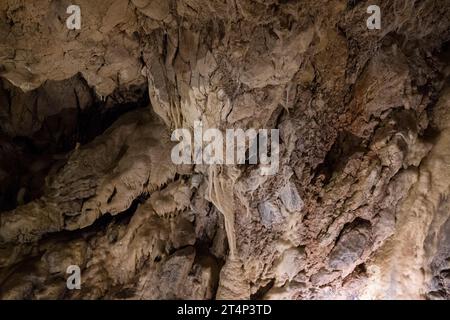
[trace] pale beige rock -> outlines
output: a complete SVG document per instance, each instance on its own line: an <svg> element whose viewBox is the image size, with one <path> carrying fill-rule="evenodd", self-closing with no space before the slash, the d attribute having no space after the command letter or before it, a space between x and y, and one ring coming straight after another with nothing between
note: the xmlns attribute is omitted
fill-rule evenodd
<svg viewBox="0 0 450 320"><path fill-rule="evenodd" d="M65 2L7 0L0 3L0 75L3 81L0 90L0 205L9 205L0 215L0 298L167 299L449 299L449 153L449 6L445 0L388 0L381 2L382 30L367 30L364 1L312 1L132 0L79 1L82 11L82 30L70 32L65 26ZM277 175L261 177L258 165L189 165L176 167L170 160L170 132L176 128L192 129L195 121L202 121L204 129L280 128L280 163ZM39 133L66 113L98 107L99 114L108 109L120 118L105 131L99 129L94 140L71 145L70 150L56 154L57 147L49 141L40 151L50 155L31 159L33 145L44 140ZM135 101L132 90L146 86L151 106L122 115L116 105ZM79 264L82 270L82 291L65 291L65 269L67 264ZM30 190L42 181L43 188L30 197ZM73 132L53 129L52 133Z"/></svg>

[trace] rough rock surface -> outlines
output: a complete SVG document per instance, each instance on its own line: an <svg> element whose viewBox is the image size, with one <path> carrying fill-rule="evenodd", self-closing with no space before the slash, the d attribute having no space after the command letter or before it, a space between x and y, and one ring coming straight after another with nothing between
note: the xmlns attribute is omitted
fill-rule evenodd
<svg viewBox="0 0 450 320"><path fill-rule="evenodd" d="M115 299L450 299L450 46L450 7L447 0L381 0L382 24L380 31L366 28L368 1L224 0L78 0L82 14L81 30L68 30L65 21L70 0L0 1L0 299L110 298ZM261 176L258 165L175 166L171 160L171 130L192 127L201 120L205 128L278 128L280 132L280 163L277 175ZM82 290L66 289L67 266L79 265L82 272Z"/></svg>

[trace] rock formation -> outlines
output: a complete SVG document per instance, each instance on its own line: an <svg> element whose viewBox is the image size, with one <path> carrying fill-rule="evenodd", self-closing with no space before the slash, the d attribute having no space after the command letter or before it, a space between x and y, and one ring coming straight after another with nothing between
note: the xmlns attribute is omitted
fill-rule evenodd
<svg viewBox="0 0 450 320"><path fill-rule="evenodd" d="M268 0L74 0L81 9L81 29L69 30L66 24L70 0L6 0L0 2L0 299L450 299L450 6L447 0L326 1ZM260 175L261 164L175 165L171 159L172 131L181 128L193 129L195 121L201 121L205 129L279 129L279 169L275 175ZM381 29L367 28L367 6L378 3L381 10ZM70 264L81 268L81 290L69 290L66 284Z"/></svg>

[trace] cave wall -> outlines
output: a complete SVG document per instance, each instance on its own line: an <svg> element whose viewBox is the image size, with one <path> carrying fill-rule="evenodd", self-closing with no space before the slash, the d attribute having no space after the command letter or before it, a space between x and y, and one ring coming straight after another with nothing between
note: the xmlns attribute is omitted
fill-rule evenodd
<svg viewBox="0 0 450 320"><path fill-rule="evenodd" d="M82 10L82 29L68 30L65 23L69 1L36 0L30 1L9 0L0 2L0 120L0 209L0 297L4 299L35 298L188 299L418 299L449 299L450 219L449 206L450 169L449 1L386 0L378 3L382 13L381 30L369 30L366 25L368 1L194 0L126 0L76 1ZM202 121L205 128L276 128L280 130L280 163L277 175L261 176L258 165L174 165L170 158L173 129L194 127L194 121ZM66 289L67 265L79 265L82 270L82 289Z"/></svg>

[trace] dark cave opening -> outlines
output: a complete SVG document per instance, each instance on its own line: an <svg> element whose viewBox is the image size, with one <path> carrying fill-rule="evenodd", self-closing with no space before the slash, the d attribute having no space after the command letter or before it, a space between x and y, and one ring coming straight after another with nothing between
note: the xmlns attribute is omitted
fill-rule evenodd
<svg viewBox="0 0 450 320"><path fill-rule="evenodd" d="M0 125L0 211L8 211L42 196L45 185L45 179L51 169L63 166L69 153L80 145L88 143L100 135L122 115L133 110L149 107L149 99L147 86L131 86L127 88L118 88L104 100L100 99L90 87L83 77L79 74L69 79L61 81L48 81L38 88L30 92L25 93L5 80L1 82L0 101L6 104L7 108L2 109L0 117L3 121ZM32 124L28 127L22 124L28 121ZM18 108L21 103L25 104L25 108ZM62 102L67 102L64 106L58 105ZM44 116L39 115L44 109ZM9 119L18 118L16 122Z"/></svg>

